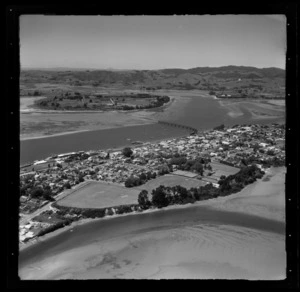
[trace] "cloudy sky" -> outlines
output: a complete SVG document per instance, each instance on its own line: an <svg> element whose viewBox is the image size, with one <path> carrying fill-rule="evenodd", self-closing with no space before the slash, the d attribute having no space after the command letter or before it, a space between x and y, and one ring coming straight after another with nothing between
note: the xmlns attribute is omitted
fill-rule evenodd
<svg viewBox="0 0 300 292"><path fill-rule="evenodd" d="M208 15L200 16L58 16L24 15L20 18L20 59L22 67L29 67L48 68L59 67L104 69L108 68L121 69L152 69L173 68L214 67L226 65L237 65L262 67L274 67L285 68L286 34L286 20L284 16L278 15L222 15L212 16Z"/></svg>

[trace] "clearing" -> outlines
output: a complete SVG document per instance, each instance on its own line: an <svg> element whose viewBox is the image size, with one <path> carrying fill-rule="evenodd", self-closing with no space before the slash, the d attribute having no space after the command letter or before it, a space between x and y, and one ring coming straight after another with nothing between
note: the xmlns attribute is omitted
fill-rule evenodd
<svg viewBox="0 0 300 292"><path fill-rule="evenodd" d="M58 205L64 206L82 208L102 208L115 206L122 205L133 204L137 204L138 195L140 191L132 188L127 188L120 185L104 182L95 181L91 181L83 186L82 188L76 189L70 192L70 194L58 201Z"/></svg>

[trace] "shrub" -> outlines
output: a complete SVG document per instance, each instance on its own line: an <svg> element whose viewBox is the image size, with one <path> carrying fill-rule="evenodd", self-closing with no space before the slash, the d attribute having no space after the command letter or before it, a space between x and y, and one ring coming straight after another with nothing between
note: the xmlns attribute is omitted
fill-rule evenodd
<svg viewBox="0 0 300 292"><path fill-rule="evenodd" d="M148 197L148 191L146 190L142 190L139 195L138 198L138 202L139 206L143 209L148 209L151 205L151 203Z"/></svg>
<svg viewBox="0 0 300 292"><path fill-rule="evenodd" d="M140 178L135 177L131 176L125 181L125 187L126 187L130 188L129 187L137 186L141 184L142 184Z"/></svg>
<svg viewBox="0 0 300 292"><path fill-rule="evenodd" d="M164 189L164 186L160 186L154 190L152 190L152 204L157 207L159 208L163 207L168 206L169 202L167 198L166 193Z"/></svg>
<svg viewBox="0 0 300 292"><path fill-rule="evenodd" d="M122 154L126 157L132 157L130 156L134 153L133 152L130 147L126 147L122 150Z"/></svg>

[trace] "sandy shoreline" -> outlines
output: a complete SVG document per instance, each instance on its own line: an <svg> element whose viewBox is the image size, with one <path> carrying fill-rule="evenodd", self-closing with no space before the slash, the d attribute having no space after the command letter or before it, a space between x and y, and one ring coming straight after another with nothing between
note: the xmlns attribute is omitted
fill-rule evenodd
<svg viewBox="0 0 300 292"><path fill-rule="evenodd" d="M43 242L67 231L69 231L76 227L93 222L100 221L107 222L112 219L133 216L140 214L146 214L158 212L172 210L188 209L191 207L200 206L212 208L216 212L221 211L238 212L272 220L275 222L285 222L284 193L285 167L279 168L272 168L265 174L264 178L248 186L238 193L225 197L221 197L204 201L194 203L194 204L171 206L161 209L148 210L144 212L135 212L127 214L109 216L99 219L85 219L74 222L70 225L45 235L33 241L20 245L20 251L22 251L38 242ZM265 180L266 176L270 180Z"/></svg>
<svg viewBox="0 0 300 292"><path fill-rule="evenodd" d="M263 100L227 100L216 98L220 106L226 108L228 111L228 115L233 118L239 117L245 115L244 111L246 110L251 114L251 119L255 120L262 119L274 119L280 117L284 117L285 113L284 112L284 104L280 103L267 103Z"/></svg>
<svg viewBox="0 0 300 292"><path fill-rule="evenodd" d="M141 123L136 123L128 125L123 125L113 126L115 125L108 126L104 126L100 128L96 129L86 129L71 131L67 132L63 132L49 135L45 135L26 137L22 137L22 134L20 137L20 141L24 141L29 140L46 138L60 136L85 132L101 130L104 130L118 128L129 126L136 126L145 125L156 124L153 122L147 122L140 124Z"/></svg>
<svg viewBox="0 0 300 292"><path fill-rule="evenodd" d="M61 119L50 120L52 124L53 134L48 134L49 130L49 126L46 126L44 131L42 128L39 130L31 130L30 133L21 133L20 137L20 141L65 135L89 131L102 130L118 128L129 126L133 126L153 124L157 122L156 118L157 112L163 112L176 103L177 96L170 96L170 101L156 110L154 109L143 110L123 111L98 112L92 111L85 111L80 112L76 111L72 112L62 111L58 112L54 111L48 111L49 116L52 114ZM26 123L43 124L44 116L40 122L40 116L35 116L33 117L27 116L27 123L21 121L21 126L25 127ZM80 117L83 121L83 125L74 125L76 120L72 115L76 117L76 113L86 114L86 118ZM32 111L31 114L36 114L40 115L42 111ZM69 128L74 128L74 130L66 130ZM102 113L101 117L96 114ZM33 127L30 124L29 127ZM63 120L66 119L66 122Z"/></svg>
<svg viewBox="0 0 300 292"><path fill-rule="evenodd" d="M84 219L74 222L70 225L40 237L40 239L47 239L57 235L76 226L99 220L109 220L116 217L133 216L137 214L155 212L162 210L179 209L188 208L192 206L208 206L220 210L222 209L228 211L235 212L239 211L248 214L283 222L285 222L284 205L285 204L284 197L284 189L285 177L284 175L286 171L285 167L269 168L262 179L247 186L240 192L228 196L215 198L202 201L198 201L193 204L179 205L174 205L159 209L152 209L141 212L134 212L126 214L107 216L103 218L88 219ZM281 196L281 202L277 201L278 209L274 212L258 212L257 210L246 208L238 210L238 205L230 203L238 198L242 199L241 206L243 206L243 200L250 197L254 202L259 198L268 196L269 194L274 195L272 197ZM22 245L22 249L33 244L31 241ZM264 193L254 197L254 194L257 190ZM268 176L269 181L262 181ZM267 191L260 188L267 186ZM269 205L272 198L268 197L269 201ZM276 212L280 211L280 215Z"/></svg>

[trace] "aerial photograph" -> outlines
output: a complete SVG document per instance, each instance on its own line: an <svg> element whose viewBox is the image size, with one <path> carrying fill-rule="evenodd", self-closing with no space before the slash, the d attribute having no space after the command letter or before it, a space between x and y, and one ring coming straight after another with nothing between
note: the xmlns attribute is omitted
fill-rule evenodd
<svg viewBox="0 0 300 292"><path fill-rule="evenodd" d="M20 113L19 236L18 277L22 280L155 279L285 280L287 275L285 185L286 169L285 137L286 127L286 75L287 23L286 16L281 14L167 15L57 15L29 14L19 17L20 77L19 81Z"/></svg>

